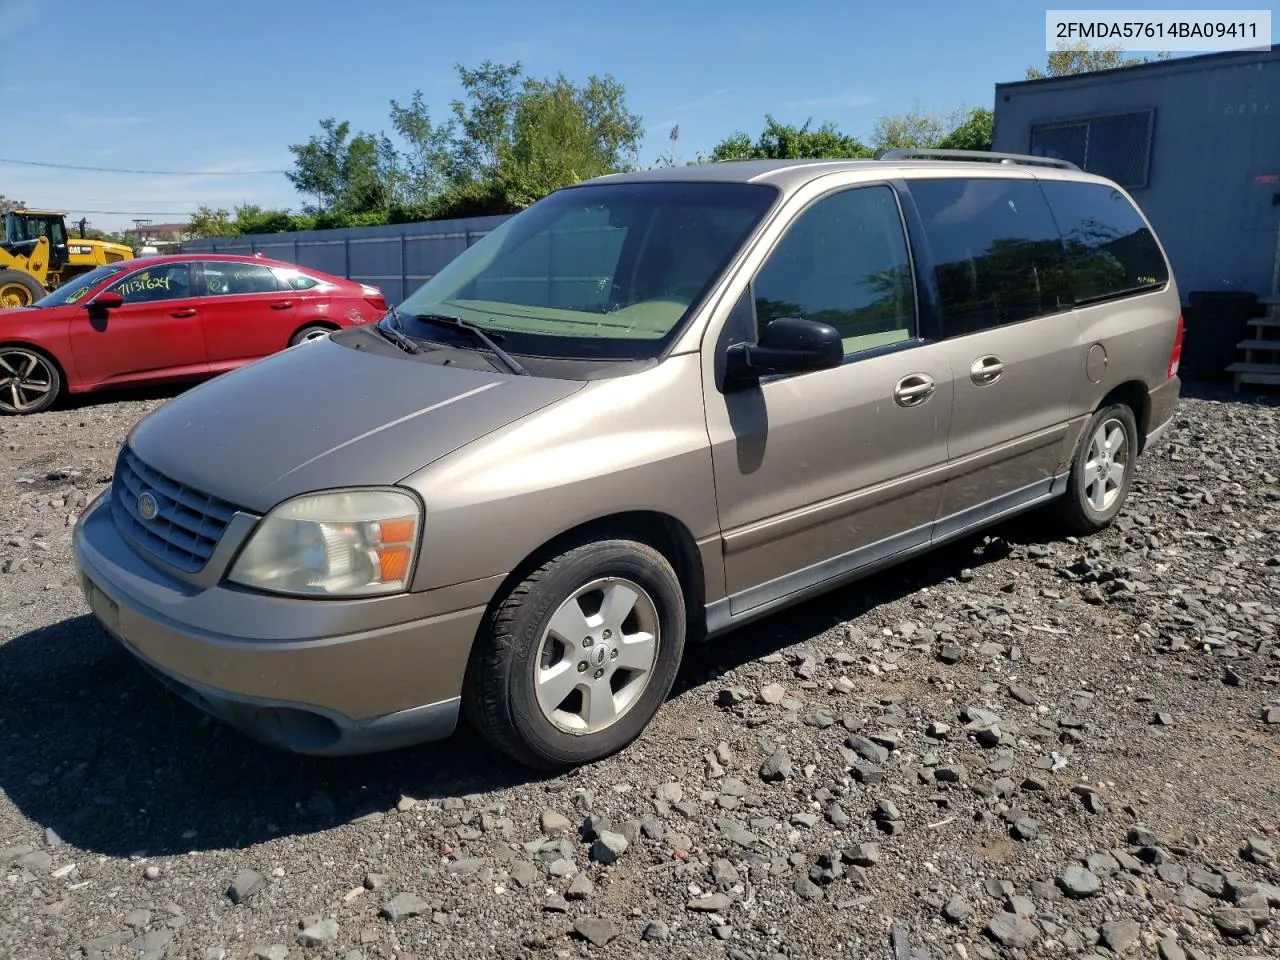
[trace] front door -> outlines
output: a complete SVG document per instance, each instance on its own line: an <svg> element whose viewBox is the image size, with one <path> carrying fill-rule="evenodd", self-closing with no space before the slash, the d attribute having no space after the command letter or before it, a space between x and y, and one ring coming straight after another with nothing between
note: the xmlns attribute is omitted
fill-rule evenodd
<svg viewBox="0 0 1280 960"><path fill-rule="evenodd" d="M790 225L755 277L741 304L758 331L778 316L796 316L831 324L844 335L845 362L837 368L764 380L757 386L723 393L709 383L706 402L731 613L737 614L904 549L927 543L940 501L953 387L947 345L920 341L912 267L897 195L887 184L844 187L814 200Z"/></svg>
<svg viewBox="0 0 1280 960"><path fill-rule="evenodd" d="M191 266L185 262L170 262L129 271L107 289L122 294L124 305L106 311L88 307L70 324L72 352L82 381L87 385L164 377L184 378L205 373L207 366L197 301L190 296Z"/></svg>
<svg viewBox="0 0 1280 960"><path fill-rule="evenodd" d="M949 441L950 477L944 492L938 534L944 535L977 519L980 512L997 512L1046 493L1068 450L1073 394L1085 376L1085 350L1066 272L1065 253L1056 223L1038 183L1030 178L976 176L910 180L909 189L924 228L938 297L942 331L954 375L955 389Z"/></svg>

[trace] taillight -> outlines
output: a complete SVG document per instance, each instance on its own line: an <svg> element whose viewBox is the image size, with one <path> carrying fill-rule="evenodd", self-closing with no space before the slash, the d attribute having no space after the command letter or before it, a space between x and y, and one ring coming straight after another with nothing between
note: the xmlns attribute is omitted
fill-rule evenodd
<svg viewBox="0 0 1280 960"><path fill-rule="evenodd" d="M385 313L387 309L387 305L383 293L379 287L367 284L361 284L361 291L364 298L369 304L379 311Z"/></svg>
<svg viewBox="0 0 1280 960"><path fill-rule="evenodd" d="M1177 374L1179 368L1184 336L1184 319L1181 312L1178 317L1175 337L1169 360L1168 373L1168 377L1171 378Z"/></svg>

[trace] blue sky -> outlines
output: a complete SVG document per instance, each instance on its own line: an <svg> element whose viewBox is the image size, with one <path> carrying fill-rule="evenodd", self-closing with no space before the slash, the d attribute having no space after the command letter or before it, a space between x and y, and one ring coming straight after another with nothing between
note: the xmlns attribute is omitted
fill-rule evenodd
<svg viewBox="0 0 1280 960"><path fill-rule="evenodd" d="M1028 65L1044 65L1045 7L1022 0L967 0L872 3L849 0L649 0L645 3L504 0L456 1L201 0L0 0L0 99L17 108L0 141L0 158L119 168L205 172L201 177L63 171L0 163L0 194L89 216L103 230L128 226L134 216L174 222L201 203L229 207L242 202L297 208L303 203L284 176L238 173L291 167L290 143L305 142L325 115L349 120L355 129L388 129L388 102L422 89L435 119L443 119L458 90L454 65L518 61L535 76L612 74L626 86L628 107L643 116L648 132L640 160L647 165L668 148L670 126L680 124L679 155L686 160L738 129L757 134L768 111L784 122L833 121L844 131L866 137L877 116L921 105L931 109L992 105L994 82L1022 79Z"/></svg>

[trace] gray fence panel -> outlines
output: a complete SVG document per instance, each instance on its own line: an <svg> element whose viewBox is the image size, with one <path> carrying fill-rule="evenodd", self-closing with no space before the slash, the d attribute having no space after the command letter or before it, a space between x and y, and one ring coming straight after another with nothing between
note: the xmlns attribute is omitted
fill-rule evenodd
<svg viewBox="0 0 1280 960"><path fill-rule="evenodd" d="M380 287L389 302L399 303L463 251L510 217L495 216L464 219L233 237L202 238L181 243L181 252L250 255L254 253Z"/></svg>

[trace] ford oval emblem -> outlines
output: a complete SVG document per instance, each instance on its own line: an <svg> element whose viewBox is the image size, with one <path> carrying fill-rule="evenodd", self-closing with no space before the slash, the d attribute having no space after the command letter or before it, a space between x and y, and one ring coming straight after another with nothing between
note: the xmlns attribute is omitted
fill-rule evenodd
<svg viewBox="0 0 1280 960"><path fill-rule="evenodd" d="M144 520L149 521L154 520L157 516L159 512L159 505L155 496L150 492L145 492L138 496L137 507L140 515Z"/></svg>

